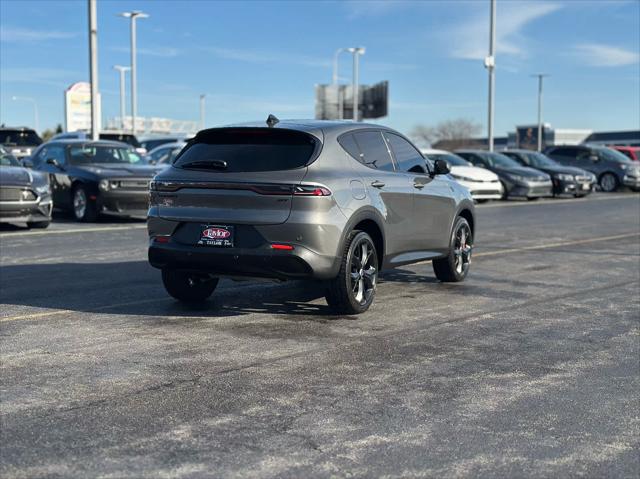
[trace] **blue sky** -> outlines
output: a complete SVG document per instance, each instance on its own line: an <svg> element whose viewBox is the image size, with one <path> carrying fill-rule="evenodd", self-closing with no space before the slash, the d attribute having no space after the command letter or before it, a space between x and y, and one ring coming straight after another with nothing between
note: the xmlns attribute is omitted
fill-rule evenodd
<svg viewBox="0 0 640 479"><path fill-rule="evenodd" d="M99 71L104 117L118 116L118 79L113 64L129 65L129 22L115 14L128 10L143 10L151 16L138 22L138 115L197 121L199 93L207 93L207 126L264 118L271 112L282 118L309 118L314 116L314 84L331 82L331 58L338 47L364 46L367 50L361 62L361 83L390 82L390 116L380 121L407 133L417 124L431 125L452 118L468 118L486 126L487 75L481 61L488 51L489 0L457 1L242 1L98 0ZM536 80L529 74L542 71L552 74L545 82L545 121L559 128L587 128L599 130L640 128L640 0L565 0L541 1L497 0L496 134L503 135L515 125L536 122ZM88 80L87 2L83 0L61 1L0 0L0 123L33 125L33 110L28 103L10 100L13 95L34 97L39 104L41 130L63 122L63 91L70 83ZM341 55L340 76L351 82L350 55Z"/></svg>

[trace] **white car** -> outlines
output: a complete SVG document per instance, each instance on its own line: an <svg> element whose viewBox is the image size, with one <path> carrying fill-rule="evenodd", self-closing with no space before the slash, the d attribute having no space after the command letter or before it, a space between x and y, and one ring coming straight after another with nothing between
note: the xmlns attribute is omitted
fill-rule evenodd
<svg viewBox="0 0 640 479"><path fill-rule="evenodd" d="M466 160L452 153L442 150L422 150L423 154L433 161L437 159L442 159L447 161L451 167L451 171L450 175L459 183L469 190L474 200L478 202L482 202L494 199L502 199L504 192L504 188L497 175L489 170L474 166Z"/></svg>

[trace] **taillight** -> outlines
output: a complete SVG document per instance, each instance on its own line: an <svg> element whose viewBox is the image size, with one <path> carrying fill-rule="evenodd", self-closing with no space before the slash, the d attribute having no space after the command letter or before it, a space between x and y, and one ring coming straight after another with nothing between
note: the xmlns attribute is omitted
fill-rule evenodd
<svg viewBox="0 0 640 479"><path fill-rule="evenodd" d="M170 239L170 236L168 235L159 235L153 237L154 242L164 244L169 243Z"/></svg>
<svg viewBox="0 0 640 479"><path fill-rule="evenodd" d="M328 188L318 186L310 185L306 186L300 185L294 187L293 194L296 196L331 196L331 192Z"/></svg>
<svg viewBox="0 0 640 479"><path fill-rule="evenodd" d="M285 244L271 244L271 249L277 250L290 251L294 249L295 248L291 245Z"/></svg>

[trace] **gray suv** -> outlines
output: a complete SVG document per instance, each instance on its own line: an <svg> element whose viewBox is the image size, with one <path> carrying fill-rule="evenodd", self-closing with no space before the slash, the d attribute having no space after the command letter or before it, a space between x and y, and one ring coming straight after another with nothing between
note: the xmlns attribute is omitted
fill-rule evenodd
<svg viewBox="0 0 640 479"><path fill-rule="evenodd" d="M337 314L355 314L366 311L374 300L379 270L431 259L436 276L443 281L462 281L469 271L475 228L474 204L469 192L450 178L448 164L440 160L430 166L414 145L396 131L377 125L348 122L306 121L279 121L271 115L266 123L255 123L203 130L190 140L171 166L159 173L151 184L151 196L148 216L149 260L152 266L161 269L164 286L170 295L184 302L201 302L211 295L221 277L243 277L324 280L326 300Z"/></svg>
<svg viewBox="0 0 640 479"><path fill-rule="evenodd" d="M545 154L563 165L584 169L596 175L601 191L612 192L617 190L622 186L627 186L636 191L640 191L640 164L631 160L621 152L607 147L582 145L553 146L545 150Z"/></svg>

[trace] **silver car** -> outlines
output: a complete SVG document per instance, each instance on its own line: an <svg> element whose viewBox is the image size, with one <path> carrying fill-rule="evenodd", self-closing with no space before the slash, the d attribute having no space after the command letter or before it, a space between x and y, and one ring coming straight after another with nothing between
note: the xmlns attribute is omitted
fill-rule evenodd
<svg viewBox="0 0 640 479"><path fill-rule="evenodd" d="M162 280L169 295L186 302L203 301L212 294L220 277L245 277L324 280L327 302L339 315L365 312L373 302L380 270L431 259L436 276L443 281L462 281L469 271L475 230L474 203L468 191L450 178L447 162L437 160L430 169L423 156L408 139L392 129L373 124L303 120L279 122L273 115L265 122L202 130L189 142L171 166L159 173L152 182L148 221L150 265L162 270Z"/></svg>

